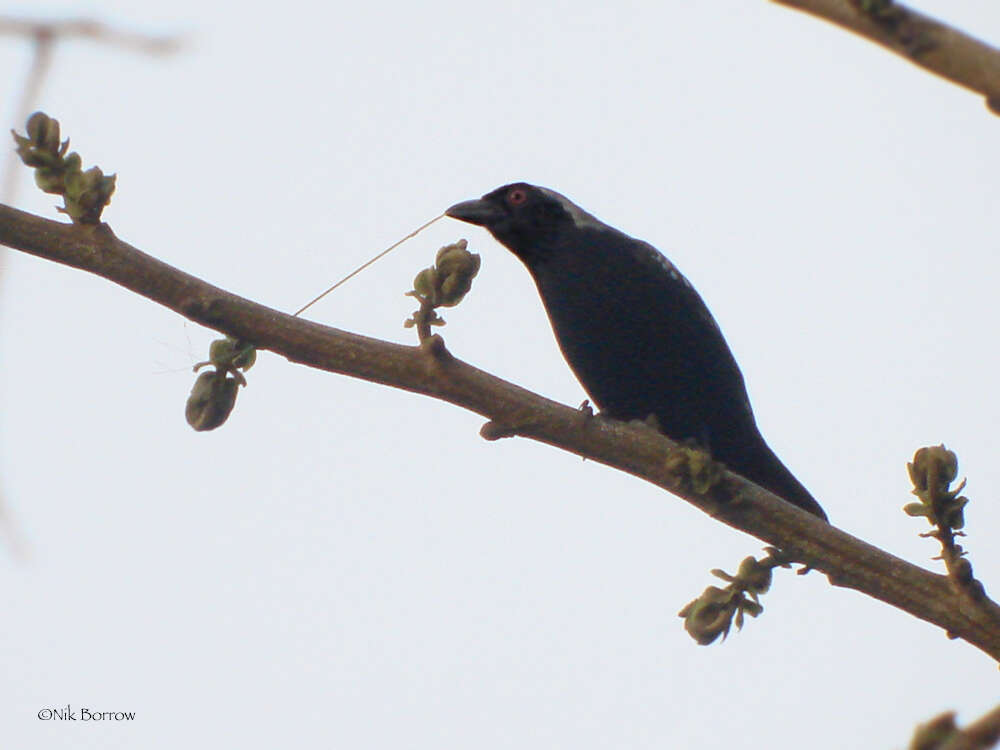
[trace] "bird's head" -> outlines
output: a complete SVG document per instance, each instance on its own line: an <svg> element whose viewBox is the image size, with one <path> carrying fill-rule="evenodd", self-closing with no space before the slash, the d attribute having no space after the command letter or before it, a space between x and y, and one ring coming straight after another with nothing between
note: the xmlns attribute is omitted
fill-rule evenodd
<svg viewBox="0 0 1000 750"><path fill-rule="evenodd" d="M549 189L520 182L503 186L479 198L455 204L445 211L447 216L486 228L496 239L526 261L545 253L546 249L559 244L559 240L575 230L589 228L605 228L603 224L560 194Z"/></svg>

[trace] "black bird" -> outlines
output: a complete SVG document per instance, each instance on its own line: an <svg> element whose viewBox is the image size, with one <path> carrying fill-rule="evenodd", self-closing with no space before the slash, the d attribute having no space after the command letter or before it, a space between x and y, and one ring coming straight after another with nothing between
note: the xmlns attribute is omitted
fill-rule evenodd
<svg viewBox="0 0 1000 750"><path fill-rule="evenodd" d="M768 446L758 430L740 370L718 326L700 296L673 264L652 246L606 225L555 191L519 182L499 188L478 199L459 203L446 210L448 216L485 228L525 264L536 284L562 352L587 393L605 415L624 420L645 419L653 414L664 434L678 441L691 439L732 470L825 521L825 512Z"/></svg>

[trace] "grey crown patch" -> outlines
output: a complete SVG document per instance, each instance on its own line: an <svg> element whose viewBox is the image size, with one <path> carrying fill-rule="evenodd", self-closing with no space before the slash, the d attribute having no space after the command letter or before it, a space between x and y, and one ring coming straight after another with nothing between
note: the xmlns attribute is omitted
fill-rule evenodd
<svg viewBox="0 0 1000 750"><path fill-rule="evenodd" d="M577 228L583 229L588 228L607 229L606 225L595 217L588 213L561 194L551 189L539 187L538 189L547 196L557 201L570 216Z"/></svg>

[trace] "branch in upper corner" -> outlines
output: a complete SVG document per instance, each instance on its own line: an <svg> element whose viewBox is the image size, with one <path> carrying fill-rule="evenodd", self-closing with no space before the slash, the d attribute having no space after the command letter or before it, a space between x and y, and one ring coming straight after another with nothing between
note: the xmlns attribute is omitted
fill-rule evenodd
<svg viewBox="0 0 1000 750"><path fill-rule="evenodd" d="M771 0L777 3L817 16L849 30L895 52L920 67L984 96L988 107L996 114L1000 114L1000 50L956 29L892 0Z"/></svg>

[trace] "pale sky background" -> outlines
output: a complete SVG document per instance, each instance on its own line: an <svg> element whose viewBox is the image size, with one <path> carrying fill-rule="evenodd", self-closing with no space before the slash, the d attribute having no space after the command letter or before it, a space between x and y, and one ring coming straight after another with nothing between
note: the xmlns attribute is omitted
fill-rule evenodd
<svg viewBox="0 0 1000 750"><path fill-rule="evenodd" d="M0 484L27 559L0 550L3 633L0 646L0 747L7 748L637 748L904 748L915 725L951 708L964 724L1000 702L1000 677L989 657L929 625L815 575L778 575L762 615L721 645L695 646L675 614L684 604L762 545L644 482L528 440L482 441L479 417L440 402L294 365L263 353L226 427L197 435L183 421L184 402L213 333L96 277L10 251L0 301ZM58 118L84 159L120 176L106 219L120 237L180 268L263 303L290 310L446 206L520 178L558 189L607 222L660 247L703 293L742 366L763 434L842 528L913 562L941 570L925 525L899 511L910 498L905 463L919 446L943 442L957 451L968 483L967 544L978 577L1000 594L997 309L1000 121L976 97L836 28L762 0L709 3L312 3L100 2L44 7L48 16L92 15L128 30L186 34L189 46L173 59L148 58L82 41L59 46L39 106ZM412 344L402 324L415 305L403 294L440 245L465 236L484 261L473 291L441 331L455 356L574 407L585 397L560 355L529 276L514 258L479 229L444 220L312 309L308 317L351 331ZM921 0L919 8L1000 44L1000 5L989 1ZM25 41L0 38L6 120L29 57ZM39 710L135 711L131 723L39 722ZM25 169L16 205L52 218L56 199L34 189ZM43 12L31 3L4 13Z"/></svg>

